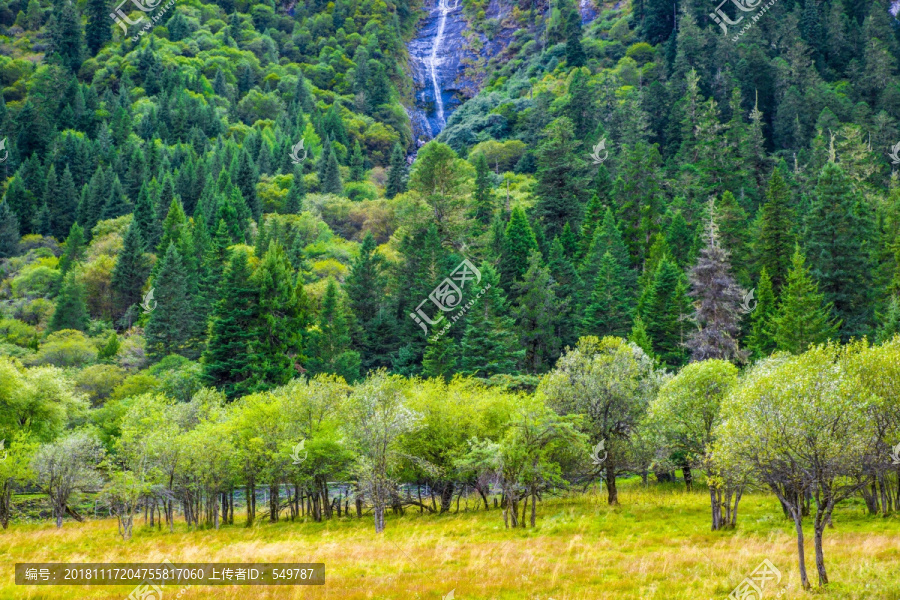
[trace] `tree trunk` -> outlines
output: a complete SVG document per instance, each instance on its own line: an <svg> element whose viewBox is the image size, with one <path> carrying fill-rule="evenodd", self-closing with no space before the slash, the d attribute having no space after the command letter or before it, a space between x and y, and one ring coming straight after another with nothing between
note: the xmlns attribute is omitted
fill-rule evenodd
<svg viewBox="0 0 900 600"><path fill-rule="evenodd" d="M719 495L715 487L709 486L711 505L712 531L718 531L721 527L721 504L719 500Z"/></svg>
<svg viewBox="0 0 900 600"><path fill-rule="evenodd" d="M374 521L376 534L382 533L384 529L384 519L385 505L382 499L376 499L374 505Z"/></svg>
<svg viewBox="0 0 900 600"><path fill-rule="evenodd" d="M445 483L441 491L441 503L440 514L443 514L449 511L451 506L454 490L454 486L452 482L448 482L450 483Z"/></svg>
<svg viewBox="0 0 900 600"><path fill-rule="evenodd" d="M606 466L606 480L608 491L608 505L619 505L616 483L615 470L615 466L610 459Z"/></svg>
<svg viewBox="0 0 900 600"><path fill-rule="evenodd" d="M798 497L796 506L791 508L795 525L795 529L797 537L798 557L798 562L801 580L801 584L804 590L809 590L811 587L808 578L805 563L804 536L802 526L802 508L800 504L802 498Z"/></svg>
<svg viewBox="0 0 900 600"><path fill-rule="evenodd" d="M530 524L533 529L536 525L536 504L537 500L536 493L532 492L531 514L530 517Z"/></svg>

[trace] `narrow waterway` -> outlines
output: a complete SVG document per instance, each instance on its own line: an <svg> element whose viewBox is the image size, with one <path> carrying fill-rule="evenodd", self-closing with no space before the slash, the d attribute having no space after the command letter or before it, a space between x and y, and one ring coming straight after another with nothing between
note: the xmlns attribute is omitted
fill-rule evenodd
<svg viewBox="0 0 900 600"><path fill-rule="evenodd" d="M412 74L415 85L415 106L410 108L410 117L412 122L414 138L421 144L437 136L445 126L448 117L459 104L455 93L462 67L460 63L464 53L465 40L462 34L466 27L460 0L427 0L425 8L429 14L422 19L417 36L408 45Z"/></svg>

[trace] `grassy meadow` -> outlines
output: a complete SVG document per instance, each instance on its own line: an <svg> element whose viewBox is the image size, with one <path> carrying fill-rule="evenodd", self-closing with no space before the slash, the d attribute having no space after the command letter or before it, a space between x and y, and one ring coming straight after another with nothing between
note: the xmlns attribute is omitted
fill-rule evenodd
<svg viewBox="0 0 900 600"><path fill-rule="evenodd" d="M655 486L647 491L635 482L622 486L620 507L608 507L605 493L587 493L549 500L539 505L537 528L504 530L501 511L464 511L438 516L409 511L402 517L388 516L386 533L375 537L371 519L344 518L323 523L260 522L250 529L237 525L215 530L188 531L182 522L173 534L136 524L134 538L124 544L117 535L115 519L101 519L82 523L68 522L58 531L52 523L16 524L0 534L1 598L53 600L71 598L105 600L124 599L134 586L14 586L13 567L16 562L152 562L167 558L175 562L325 562L326 585L289 587L231 586L166 589L165 598L198 599L442 599L452 591L455 600L482 599L582 600L723 599L766 558L783 573L780 584L766 588L764 598L810 598L884 600L900 600L900 517L876 518L867 516L861 504L847 503L839 507L825 539L826 564L832 582L825 591L805 593L800 589L792 524L783 518L777 502L771 495L751 494L742 499L737 531L710 533L706 490L689 493L675 487ZM807 567L816 581L811 526L807 532Z"/></svg>

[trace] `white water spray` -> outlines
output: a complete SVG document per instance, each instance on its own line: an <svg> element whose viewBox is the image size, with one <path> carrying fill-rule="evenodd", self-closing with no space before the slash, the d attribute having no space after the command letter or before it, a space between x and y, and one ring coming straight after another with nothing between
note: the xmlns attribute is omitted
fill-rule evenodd
<svg viewBox="0 0 900 600"><path fill-rule="evenodd" d="M442 63L442 58L438 58L438 53L443 40L447 17L449 13L457 8L459 4L459 0L439 0L438 10L440 11L440 18L436 35L435 36L430 55L426 60L435 95L436 113L440 129L443 129L446 124L444 113L444 109L443 100L437 74L437 66Z"/></svg>

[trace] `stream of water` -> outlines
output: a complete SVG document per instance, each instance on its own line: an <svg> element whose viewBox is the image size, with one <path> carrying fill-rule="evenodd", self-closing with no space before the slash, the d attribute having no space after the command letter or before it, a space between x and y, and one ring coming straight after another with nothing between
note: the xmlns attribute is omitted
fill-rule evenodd
<svg viewBox="0 0 900 600"><path fill-rule="evenodd" d="M465 27L459 0L438 0L429 10L428 16L423 19L416 38L408 44L415 90L415 106L409 110L414 136L420 144L434 138L442 131L451 112L459 103L453 94L459 72L463 51L464 40L462 33Z"/></svg>

